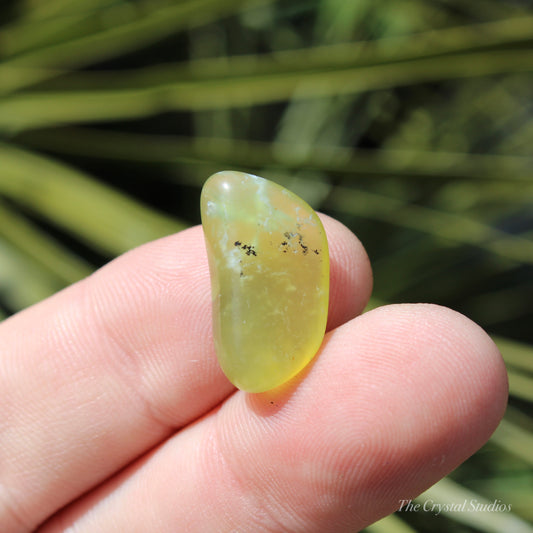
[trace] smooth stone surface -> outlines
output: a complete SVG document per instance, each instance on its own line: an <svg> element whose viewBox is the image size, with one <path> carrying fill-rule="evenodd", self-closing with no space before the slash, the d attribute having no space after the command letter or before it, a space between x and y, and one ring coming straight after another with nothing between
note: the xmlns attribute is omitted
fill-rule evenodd
<svg viewBox="0 0 533 533"><path fill-rule="evenodd" d="M225 171L212 175L204 185L201 197L201 213L210 267L213 309L213 326L215 347L223 371L235 386L249 392L262 392L279 386L300 372L315 355L323 339L327 318L329 291L329 258L327 240L322 224L313 209L301 199L283 187L263 178L235 171Z"/></svg>

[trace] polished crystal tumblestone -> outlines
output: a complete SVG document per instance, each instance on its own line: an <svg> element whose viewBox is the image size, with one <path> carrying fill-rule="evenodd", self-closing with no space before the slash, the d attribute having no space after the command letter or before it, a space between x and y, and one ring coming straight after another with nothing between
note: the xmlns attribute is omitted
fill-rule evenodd
<svg viewBox="0 0 533 533"><path fill-rule="evenodd" d="M279 386L300 372L315 355L323 339L327 319L329 288L329 260L327 240L322 224L313 209L300 198L278 184L256 176L234 171L224 171L213 175L205 182L201 197L201 214L208 255L211 279L213 315L213 330L215 347L222 369L231 382L240 389L250 392L262 392Z"/></svg>

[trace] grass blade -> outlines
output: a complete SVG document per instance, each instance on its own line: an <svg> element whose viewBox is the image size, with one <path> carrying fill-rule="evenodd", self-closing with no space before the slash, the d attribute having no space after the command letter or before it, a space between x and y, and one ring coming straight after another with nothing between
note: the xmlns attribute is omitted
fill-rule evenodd
<svg viewBox="0 0 533 533"><path fill-rule="evenodd" d="M7 206L4 202L0 201L0 237L18 248L42 267L56 275L65 284L70 284L87 276L94 270L90 265L54 240L50 235L40 230L23 217L19 215Z"/></svg>
<svg viewBox="0 0 533 533"><path fill-rule="evenodd" d="M407 204L403 201L387 196L359 189L343 187L336 187L328 199L327 207L335 211L339 211L365 218L385 221L396 226L409 228L454 242L477 246L507 260L519 263L533 264L533 242L525 238L506 233L481 222L459 215L445 212L419 205Z"/></svg>
<svg viewBox="0 0 533 533"><path fill-rule="evenodd" d="M517 533L533 533L533 527L511 512L492 512L488 510L472 510L471 505L489 506L492 502L478 494L465 488L448 478L444 478L417 498L416 501L423 505L427 501L447 505L456 505L458 510L465 501L465 511L443 508L442 514L460 523L488 533L499 533L503 531ZM510 502L501 502L507 505Z"/></svg>
<svg viewBox="0 0 533 533"><path fill-rule="evenodd" d="M59 91L31 92L4 98L0 103L0 129L11 132L52 125L139 118L166 111L194 111L233 107L244 107L281 101L293 98L306 99L362 92L421 83L501 74L533 72L533 54L529 51L519 51L509 50L449 56L443 59L424 59L375 66L293 72L282 75L251 75L238 78L184 81L144 88L81 91Z"/></svg>
<svg viewBox="0 0 533 533"><path fill-rule="evenodd" d="M500 350L506 364L511 365L519 370L533 373L533 346L513 340L498 336L494 336L493 339Z"/></svg>
<svg viewBox="0 0 533 533"><path fill-rule="evenodd" d="M2 171L0 175L0 193L32 210L68 231L75 234L94 247L106 254L117 255L140 244L185 228L185 224L160 213L68 166L44 157L4 144L0 144L0 161L2 161Z"/></svg>
<svg viewBox="0 0 533 533"><path fill-rule="evenodd" d="M345 147L316 145L302 157L293 155L298 152L298 143L266 143L224 138L159 136L79 127L65 127L46 131L38 130L21 134L19 138L24 144L58 153L123 160L133 160L151 163L187 161L209 162L221 166L260 169L282 167L286 170L299 170L304 169L337 174L354 180L360 176L378 178L396 178L408 180L423 178L438 180L448 179L499 182L514 193L515 200L526 199L525 191L530 190L533 197L533 159L529 157L489 154L475 154L410 150L353 150ZM516 181L521 183L521 193L517 199ZM497 194L501 197L502 191L498 189Z"/></svg>
<svg viewBox="0 0 533 533"><path fill-rule="evenodd" d="M533 427L533 423L530 418L509 406L506 415L491 438L491 442L495 443L500 447L529 464L533 467L533 433L531 430Z"/></svg>
<svg viewBox="0 0 533 533"><path fill-rule="evenodd" d="M396 515L392 514L366 527L363 531L369 533L416 533L416 530L414 529Z"/></svg>
<svg viewBox="0 0 533 533"><path fill-rule="evenodd" d="M46 79L46 74L58 69L78 68L100 61L109 59L144 47L182 29L204 24L230 14L244 7L250 7L273 0L256 0L252 2L245 0L184 0L177 3L171 2L167 5L146 1L137 10L131 9L128 12L130 20L109 26L90 24L84 27L85 31L94 28L93 32L86 35L32 50L14 57L0 66L0 91L4 93L25 87L25 77L20 71L38 69L42 80ZM40 79L35 75L30 82L34 83ZM101 11L94 16L101 17ZM52 20L51 24L58 23Z"/></svg>

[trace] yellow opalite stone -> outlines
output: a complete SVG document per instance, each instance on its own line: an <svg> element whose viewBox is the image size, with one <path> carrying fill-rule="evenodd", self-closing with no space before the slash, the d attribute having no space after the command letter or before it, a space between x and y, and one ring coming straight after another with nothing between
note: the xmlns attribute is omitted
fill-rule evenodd
<svg viewBox="0 0 533 533"><path fill-rule="evenodd" d="M323 339L327 319L329 288L329 257L326 235L318 216L308 204L285 188L268 180L252 175L234 171L224 171L213 175L205 182L201 197L201 214L208 255L211 278L215 348L223 371L235 386L249 392L262 392L279 386L300 372L315 355Z"/></svg>

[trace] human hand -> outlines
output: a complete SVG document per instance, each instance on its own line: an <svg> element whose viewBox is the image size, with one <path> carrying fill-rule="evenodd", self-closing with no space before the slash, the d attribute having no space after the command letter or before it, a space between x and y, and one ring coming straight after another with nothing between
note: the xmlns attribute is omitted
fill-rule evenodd
<svg viewBox="0 0 533 533"><path fill-rule="evenodd" d="M328 331L319 353L306 369L284 387L257 395L236 391L220 371L212 344L209 275L201 227L195 227L131 251L83 281L0 324L0 531L7 533L37 531L106 532L353 532L400 507L400 501L416 496L464 461L488 439L504 413L507 395L506 371L495 345L477 325L452 310L432 305L391 305L360 315L368 300L372 283L370 266L362 246L346 228L329 217L322 217L330 245L331 279Z"/></svg>

